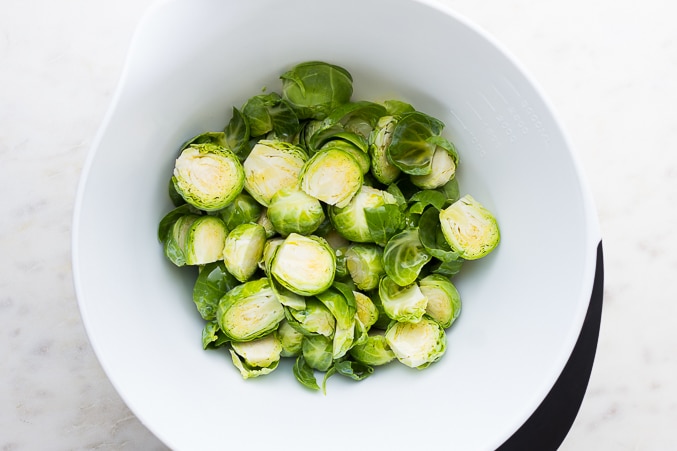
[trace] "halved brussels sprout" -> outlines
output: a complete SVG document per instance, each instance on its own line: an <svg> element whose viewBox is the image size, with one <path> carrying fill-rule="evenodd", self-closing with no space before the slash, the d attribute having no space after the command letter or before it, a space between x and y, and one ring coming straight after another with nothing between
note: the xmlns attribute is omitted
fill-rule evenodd
<svg viewBox="0 0 677 451"><path fill-rule="evenodd" d="M362 170L358 162L349 154L337 148L331 148L320 151L310 158L301 171L301 188L308 194L330 205L341 207L347 205L362 185L363 179Z"/></svg>
<svg viewBox="0 0 677 451"><path fill-rule="evenodd" d="M317 294L317 298L328 308L336 320L336 328L333 338L333 357L337 359L344 356L353 343L355 336L355 321L357 310L356 300L352 290L346 285L336 281L333 286L322 292Z"/></svg>
<svg viewBox="0 0 677 451"><path fill-rule="evenodd" d="M358 291L353 291L356 303L357 310L356 314L358 319L366 331L378 321L379 312L376 306L372 301L370 297L363 293Z"/></svg>
<svg viewBox="0 0 677 451"><path fill-rule="evenodd" d="M400 362L412 368L422 369L439 360L446 351L446 337L445 330L435 321L429 317L425 316L418 323L399 322L395 321L390 324L385 335L386 342Z"/></svg>
<svg viewBox="0 0 677 451"><path fill-rule="evenodd" d="M335 108L349 101L353 93L352 78L349 72L342 67L318 61L300 63L280 76L282 83L282 97L288 101L300 119L323 119Z"/></svg>
<svg viewBox="0 0 677 451"><path fill-rule="evenodd" d="M301 353L302 347L302 343L304 335L298 331L285 319L279 325L277 332L282 348L281 357L290 357L297 356Z"/></svg>
<svg viewBox="0 0 677 451"><path fill-rule="evenodd" d="M349 246L345 252L346 266L351 278L359 290L368 291L377 288L380 279L385 273L382 260L383 250L380 246L373 244L354 244Z"/></svg>
<svg viewBox="0 0 677 451"><path fill-rule="evenodd" d="M223 259L223 248L227 234L227 230L223 222L218 217L212 216L185 215L181 217L174 223L165 243L165 253L177 266L190 265L202 265Z"/></svg>
<svg viewBox="0 0 677 451"><path fill-rule="evenodd" d="M242 191L244 184L244 171L238 158L229 150L219 145L210 143L192 144L181 152L180 156L176 160L172 180L176 190L188 203L203 211L214 211L222 209L227 205Z"/></svg>
<svg viewBox="0 0 677 451"><path fill-rule="evenodd" d="M336 258L334 252L324 239L316 236L308 236L292 233L278 246L272 259L270 270L272 276L286 288L295 293L305 296L310 296L320 293L330 287L333 281L336 267Z"/></svg>
<svg viewBox="0 0 677 451"><path fill-rule="evenodd" d="M350 356L357 361L368 365L377 366L384 365L394 360L396 357L393 351L391 350L383 333L379 332L380 333L370 333L364 342L354 345L349 352Z"/></svg>
<svg viewBox="0 0 677 451"><path fill-rule="evenodd" d="M431 256L422 245L419 236L419 228L409 228L391 238L386 245L383 252L383 264L386 274L396 283L401 286L407 286L415 282L419 275L423 266L431 260Z"/></svg>
<svg viewBox="0 0 677 451"><path fill-rule="evenodd" d="M255 272L261 259L266 241L265 231L261 225L254 223L246 223L238 226L229 233L225 240L225 244L223 250L223 257L227 270L242 283L248 280Z"/></svg>
<svg viewBox="0 0 677 451"><path fill-rule="evenodd" d="M371 160L368 154L349 142L341 139L336 139L328 142L319 149L323 150L331 148L337 148L351 155L358 163L361 169L363 175L368 173L371 165Z"/></svg>
<svg viewBox="0 0 677 451"><path fill-rule="evenodd" d="M263 208L259 203L248 194L242 191L231 203L224 208L218 211L218 215L224 222L228 230L232 230L236 227L241 224L257 221L261 215Z"/></svg>
<svg viewBox="0 0 677 451"><path fill-rule="evenodd" d="M285 311L286 317L291 326L304 335L313 335L317 334L332 337L336 328L336 320L327 307L317 299L311 297L306 299L305 308L299 309L287 308Z"/></svg>
<svg viewBox="0 0 677 451"><path fill-rule="evenodd" d="M283 188L297 186L299 175L307 159L307 155L302 148L286 142L270 140L261 140L256 144L243 164L244 174L244 187L251 196L261 204L267 207L275 194Z"/></svg>
<svg viewBox="0 0 677 451"><path fill-rule="evenodd" d="M295 186L282 189L273 197L268 208L267 214L276 231L282 235L286 236L292 233L297 233L303 235L307 235L313 233L322 223L325 219L325 214L322 206L319 200L307 194L299 188Z"/></svg>
<svg viewBox="0 0 677 451"><path fill-rule="evenodd" d="M431 168L431 173L424 175L415 175L411 176L411 181L417 186L423 189L435 189L443 186L455 175L456 169L456 163L448 151L437 145L432 157Z"/></svg>
<svg viewBox="0 0 677 451"><path fill-rule="evenodd" d="M387 151L392 139L392 135L397 123L397 118L394 116L385 116L380 118L370 138L369 152L371 157L371 174L380 182L384 184L389 185L397 179L401 172L399 168L390 162Z"/></svg>
<svg viewBox="0 0 677 451"><path fill-rule="evenodd" d="M420 290L427 299L426 314L439 323L444 329L449 328L459 315L461 311L461 299L457 289L454 285L447 277L437 274L430 274L419 281Z"/></svg>
<svg viewBox="0 0 677 451"><path fill-rule="evenodd" d="M414 323L420 321L425 313L427 304L427 299L421 291L417 283L403 287L394 282L390 277L386 276L381 279L378 292L382 307L386 315L395 321L404 322L410 322Z"/></svg>
<svg viewBox="0 0 677 451"><path fill-rule="evenodd" d="M450 247L466 260L474 260L486 256L498 246L500 239L500 231L496 220L492 213L470 195L466 195L440 212L440 221L443 234Z"/></svg>
<svg viewBox="0 0 677 451"><path fill-rule="evenodd" d="M272 332L265 336L248 342L231 342L231 355L234 365L239 369L242 376L246 379L263 375L268 374L277 368L281 357L282 349L281 343L276 333Z"/></svg>
<svg viewBox="0 0 677 451"><path fill-rule="evenodd" d="M328 215L335 229L343 236L350 241L363 243L370 242L374 242L365 209L374 209L389 204L396 204L396 200L394 196L386 191L381 190L366 185L362 185L359 190L352 198L348 204L342 207L337 206L333 206L328 209Z"/></svg>
<svg viewBox="0 0 677 451"><path fill-rule="evenodd" d="M216 319L221 330L233 341L249 341L262 337L276 329L284 317L284 309L271 288L267 278L248 281L230 290L219 302Z"/></svg>

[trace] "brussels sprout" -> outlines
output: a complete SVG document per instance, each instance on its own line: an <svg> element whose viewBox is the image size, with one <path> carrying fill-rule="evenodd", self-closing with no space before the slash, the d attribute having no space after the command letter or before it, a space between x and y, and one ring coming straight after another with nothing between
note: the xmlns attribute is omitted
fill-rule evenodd
<svg viewBox="0 0 677 451"><path fill-rule="evenodd" d="M307 159L305 152L302 148L286 142L270 140L261 140L256 144L243 164L244 174L244 187L249 194L261 204L267 207L275 194L283 188L297 186L299 175Z"/></svg>
<svg viewBox="0 0 677 451"><path fill-rule="evenodd" d="M365 364L376 366L384 365L392 361L396 358L394 353L390 348L383 334L381 333L370 333L367 339L362 343L354 345L349 352L350 356L356 360Z"/></svg>
<svg viewBox="0 0 677 451"><path fill-rule="evenodd" d="M444 147L437 145L433 154L430 173L425 175L412 175L411 180L415 185L423 189L435 189L443 186L450 181L455 174L457 165L457 158L453 145L447 141L448 145L452 150L448 150Z"/></svg>
<svg viewBox="0 0 677 451"><path fill-rule="evenodd" d="M330 367L333 361L333 353L332 355L333 344L332 339L323 335L311 335L309 336L304 336L302 344L302 354L305 361L311 368L321 371L327 371Z"/></svg>
<svg viewBox="0 0 677 451"><path fill-rule="evenodd" d="M198 276L193 287L192 298L202 318L208 321L214 320L216 316L216 311L220 300L226 293L239 284L238 280L228 272L223 261L217 261L204 265L200 270Z"/></svg>
<svg viewBox="0 0 677 451"><path fill-rule="evenodd" d="M272 276L286 288L303 296L309 296L317 294L327 289L333 283L336 266L336 258L334 252L323 238L312 236L304 236L292 232L278 247L272 259L270 270Z"/></svg>
<svg viewBox="0 0 677 451"><path fill-rule="evenodd" d="M217 214L224 222L228 230L232 230L239 225L246 223L255 222L260 218L263 208L257 201L248 194L242 191L231 203L224 208L218 211Z"/></svg>
<svg viewBox="0 0 677 451"><path fill-rule="evenodd" d="M163 240L163 250L166 257L177 266L184 266L186 263L186 259L183 246L186 240L187 232L191 225L199 216L194 214L185 214L173 219Z"/></svg>
<svg viewBox="0 0 677 451"><path fill-rule="evenodd" d="M279 363L282 351L282 345L275 332L273 332L261 338L246 342L231 342L231 356L234 364L239 370L244 379L261 376L269 373L276 369Z"/></svg>
<svg viewBox="0 0 677 451"><path fill-rule="evenodd" d="M427 299L426 314L436 321L445 329L451 326L461 312L461 301L460 296L456 288L453 284L447 277L437 274L430 274L419 281L420 290Z"/></svg>
<svg viewBox="0 0 677 451"><path fill-rule="evenodd" d="M358 291L353 291L356 303L357 310L356 314L357 318L366 330L367 330L378 321L379 312L376 306L366 294Z"/></svg>
<svg viewBox="0 0 677 451"><path fill-rule="evenodd" d="M161 243L165 243L169 236L176 221L183 216L192 215L201 215L201 211L191 205L184 203L176 207L166 214L161 220L158 226L158 239Z"/></svg>
<svg viewBox="0 0 677 451"><path fill-rule="evenodd" d="M366 209L375 209L387 204L396 204L396 199L390 193L366 185L362 185L359 190L352 198L348 204L342 207L336 206L331 206L328 210L328 215L335 229L348 240L361 243L374 242L368 222ZM372 210L373 213L380 210Z"/></svg>
<svg viewBox="0 0 677 451"><path fill-rule="evenodd" d="M395 321L391 323L386 332L385 337L387 343L400 362L412 368L423 369L440 359L446 350L446 336L445 331L436 321L424 315L418 323L399 322Z"/></svg>
<svg viewBox="0 0 677 451"><path fill-rule="evenodd" d="M438 120L419 111L402 115L398 121L392 133L392 138L387 150L389 161L405 173L412 175L425 175L431 172L432 157L437 146L435 140L445 125Z"/></svg>
<svg viewBox="0 0 677 451"><path fill-rule="evenodd" d="M378 292L382 307L387 316L396 321L414 323L420 321L426 310L427 300L416 283L403 287L394 282L390 277L386 276L381 279Z"/></svg>
<svg viewBox="0 0 677 451"><path fill-rule="evenodd" d="M286 141L299 132L300 128L299 120L289 104L281 98L279 94L273 92L268 94L263 94L252 97L243 105L242 110L243 115L245 116L250 127L250 134L255 137L265 135L272 131L276 138L281 140Z"/></svg>
<svg viewBox="0 0 677 451"><path fill-rule="evenodd" d="M330 205L341 207L347 205L362 185L363 177L360 165L351 155L337 148L329 148L318 152L308 160L301 172L301 188L308 194Z"/></svg>
<svg viewBox="0 0 677 451"><path fill-rule="evenodd" d="M419 237L419 229L408 229L398 234L389 240L383 251L383 265L386 273L390 278L394 282L401 286L408 286L416 281L424 265L430 261L432 257L425 249L421 243Z"/></svg>
<svg viewBox="0 0 677 451"><path fill-rule="evenodd" d="M219 218L212 216L185 215L181 217L174 223L165 243L165 255L178 266L189 265L201 265L217 261L223 258L223 248L227 234L226 227Z"/></svg>
<svg viewBox="0 0 677 451"><path fill-rule="evenodd" d="M306 299L305 308L299 309L289 308L285 309L285 314L288 322L299 332L305 335L323 335L327 337L332 337L336 328L336 320L327 307L321 302L314 298L310 297Z"/></svg>
<svg viewBox="0 0 677 451"><path fill-rule="evenodd" d="M322 150L333 148L339 149L351 155L358 163L361 169L363 175L368 173L371 165L371 160L368 154L350 142L340 139L336 139L329 141L319 149Z"/></svg>
<svg viewBox="0 0 677 451"><path fill-rule="evenodd" d="M267 274L265 275L270 275L270 265L275 252L278 246L284 242L284 238L279 236L275 236L275 237L267 239L264 245L263 252L258 266Z"/></svg>
<svg viewBox="0 0 677 451"><path fill-rule="evenodd" d="M266 241L265 230L259 224L253 223L246 223L238 226L229 233L225 240L225 244L223 250L223 257L226 267L231 274L240 281L244 282L250 278L255 272L261 259Z"/></svg>
<svg viewBox="0 0 677 451"><path fill-rule="evenodd" d="M284 309L272 290L266 277L243 283L230 290L220 301L217 310L217 322L222 331L233 341L250 341L263 336L275 330L284 317Z"/></svg>
<svg viewBox="0 0 677 451"><path fill-rule="evenodd" d="M348 350L352 346L355 336L355 321L357 310L356 300L352 290L344 284L337 282L334 285L321 293L317 294L317 298L328 308L336 320L336 328L333 339L333 357L336 359L343 357Z"/></svg>
<svg viewBox="0 0 677 451"><path fill-rule="evenodd" d="M221 209L227 205L242 191L244 184L244 174L242 166L238 158L229 150L221 146L211 143L193 144L183 150L176 160L172 178L176 191L190 204L203 211L215 211Z"/></svg>
<svg viewBox="0 0 677 451"><path fill-rule="evenodd" d="M393 116L385 116L380 118L375 128L370 137L370 142L369 151L371 158L371 174L380 182L384 184L389 185L395 181L401 173L401 170L388 159L388 149L392 140L393 132L397 124L397 118Z"/></svg>
<svg viewBox="0 0 677 451"><path fill-rule="evenodd" d="M307 194L299 188L295 186L281 189L272 199L268 209L267 214L276 231L282 235L286 236L292 233L296 233L306 235L313 233L322 223L325 219L325 214L322 206L319 200Z"/></svg>
<svg viewBox="0 0 677 451"><path fill-rule="evenodd" d="M263 208L261 213L259 217L256 222L263 227L266 233L266 237L269 239L275 236L277 232L274 227L268 216L267 208Z"/></svg>
<svg viewBox="0 0 677 451"><path fill-rule="evenodd" d="M500 239L500 232L496 219L490 212L470 195L466 195L439 213L440 221L443 234L450 247L466 260L474 260L486 256L498 246Z"/></svg>
<svg viewBox="0 0 677 451"><path fill-rule="evenodd" d="M279 325L277 332L278 338L282 347L281 357L292 357L300 355L302 348L302 343L304 335L298 331L285 319Z"/></svg>
<svg viewBox="0 0 677 451"><path fill-rule="evenodd" d="M349 246L345 253L346 265L351 278L359 290L368 291L377 288L380 279L385 273L382 260L383 250L381 247L374 244L354 244Z"/></svg>
<svg viewBox="0 0 677 451"><path fill-rule="evenodd" d="M305 62L298 65L281 75L282 85L282 96L292 107L300 119L323 119L335 108L349 101L353 93L352 78L349 72L341 67L323 62Z"/></svg>

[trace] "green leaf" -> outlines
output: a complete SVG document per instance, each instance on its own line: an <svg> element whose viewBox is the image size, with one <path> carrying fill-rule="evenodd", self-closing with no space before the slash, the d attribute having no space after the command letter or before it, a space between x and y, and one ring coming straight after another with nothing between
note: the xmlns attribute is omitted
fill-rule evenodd
<svg viewBox="0 0 677 451"><path fill-rule="evenodd" d="M403 220L402 212L397 204L387 204L377 207L365 208L364 211L368 227L373 241L381 246L385 246L392 236L396 235L400 230L402 226Z"/></svg>
<svg viewBox="0 0 677 451"><path fill-rule="evenodd" d="M422 245L428 253L434 257L444 262L452 262L460 259L460 254L451 249L442 232L439 217L439 210L435 207L430 207L424 211L419 220L419 238Z"/></svg>
<svg viewBox="0 0 677 451"><path fill-rule="evenodd" d="M231 119L224 129L225 141L226 146L242 161L245 160L251 148L249 144L250 136L250 127L246 118L239 109L233 107L233 111Z"/></svg>
<svg viewBox="0 0 677 451"><path fill-rule="evenodd" d="M220 300L225 294L240 283L235 277L228 272L223 261L216 261L218 262L208 263L201 269L193 287L193 300L202 318L208 321L215 320L216 312Z"/></svg>
<svg viewBox="0 0 677 451"><path fill-rule="evenodd" d="M437 144L430 139L439 134L444 126L439 120L420 112L404 114L395 127L390 145L387 150L389 160L405 173L413 175L425 175L430 173L431 169L432 158Z"/></svg>

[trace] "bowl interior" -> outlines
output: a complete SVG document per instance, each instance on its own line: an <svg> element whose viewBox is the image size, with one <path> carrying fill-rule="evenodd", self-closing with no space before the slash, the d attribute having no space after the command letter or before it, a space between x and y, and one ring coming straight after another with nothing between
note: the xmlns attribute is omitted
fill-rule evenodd
<svg viewBox="0 0 677 451"><path fill-rule="evenodd" d="M493 449L510 436L536 408L558 376L576 340L590 295L597 237L590 231L594 216L569 146L546 102L522 71L493 41L457 15L435 4L404 0L348 0L342 1L278 0L171 0L155 4L140 26L116 97L87 162L79 192L74 224L74 274L81 310L92 345L110 379L135 414L165 443L175 449L215 449L261 442L286 449L337 448L360 442L360 448L451 445L459 449ZM327 396L308 392L294 380L289 362L259 380L243 381L226 351L202 351L200 336L203 323L190 299L194 272L167 263L156 237L157 223L171 207L165 191L179 144L200 132L223 129L233 108L263 89L279 90L278 75L295 63L307 60L323 60L344 66L353 74L356 99L401 99L446 122L445 135L456 144L462 159L458 175L463 194L468 192L494 212L501 226L502 243L490 257L468 264L455 281L464 301L463 313L448 335L448 351L443 359L423 372L393 364L360 383L331 378Z"/></svg>

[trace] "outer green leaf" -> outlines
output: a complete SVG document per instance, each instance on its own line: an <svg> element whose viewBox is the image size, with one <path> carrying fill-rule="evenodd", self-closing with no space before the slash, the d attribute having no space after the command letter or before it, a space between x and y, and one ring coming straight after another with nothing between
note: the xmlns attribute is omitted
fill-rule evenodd
<svg viewBox="0 0 677 451"><path fill-rule="evenodd" d="M240 283L235 277L228 272L223 261L218 261L212 263L206 264L200 271L193 288L193 300L197 308L203 319L210 321L214 320L216 316L216 312L220 299L229 291Z"/></svg>
<svg viewBox="0 0 677 451"><path fill-rule="evenodd" d="M297 357L297 358L293 367L293 373L295 377L301 384L310 389L318 391L321 389L318 384L312 367L309 366L305 360L302 354Z"/></svg>
<svg viewBox="0 0 677 451"><path fill-rule="evenodd" d="M224 129L225 141L225 145L242 161L244 161L248 155L251 149L249 143L250 137L250 127L246 118L239 109L233 107L232 117Z"/></svg>
<svg viewBox="0 0 677 451"><path fill-rule="evenodd" d="M399 206L396 204L386 204L378 207L365 208L364 212L368 228L373 241L380 246L385 246L388 241L401 230L403 223L403 216Z"/></svg>
<svg viewBox="0 0 677 451"><path fill-rule="evenodd" d="M383 261L385 272L394 282L403 287L411 284L415 282L424 265L430 261L431 256L422 245L419 239L419 229L407 229L390 239L385 247L383 255Z"/></svg>
<svg viewBox="0 0 677 451"><path fill-rule="evenodd" d="M444 125L438 120L420 112L404 114L394 128L392 139L387 151L390 162L407 174L418 175L430 174L432 158L437 144L429 140L440 133Z"/></svg>

